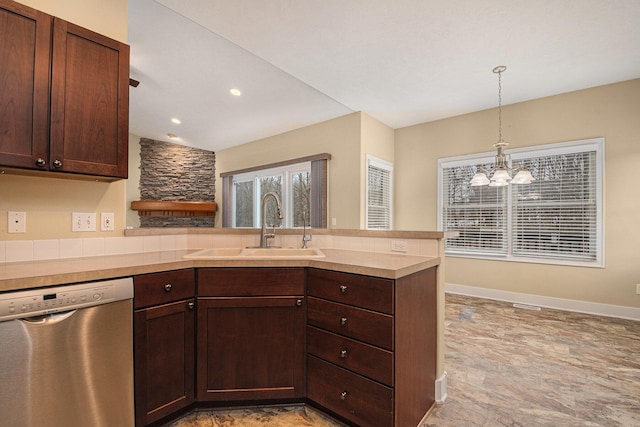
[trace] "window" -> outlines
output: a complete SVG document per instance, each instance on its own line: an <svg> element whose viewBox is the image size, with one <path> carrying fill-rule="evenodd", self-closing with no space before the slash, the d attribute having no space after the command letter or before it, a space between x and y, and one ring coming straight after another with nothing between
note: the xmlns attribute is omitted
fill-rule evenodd
<svg viewBox="0 0 640 427"><path fill-rule="evenodd" d="M388 230L392 228L392 178L393 168L392 164L374 157L367 155L366 202L366 229L384 229Z"/></svg>
<svg viewBox="0 0 640 427"><path fill-rule="evenodd" d="M510 150L506 151L513 166L527 166L535 179L532 184L513 184L503 187L470 187L469 182L479 166L490 167L494 160L494 153L439 159L439 186L438 215L439 229L453 234L445 242L445 253L449 255L572 265L603 266L603 249L602 182L604 163L604 139L596 139Z"/></svg>
<svg viewBox="0 0 640 427"><path fill-rule="evenodd" d="M263 196L269 192L275 192L281 200L283 219L278 219L275 203L269 201L266 206L266 225L289 228L308 226L317 228L326 227L326 210L327 162L331 157L328 153L294 160L221 174L223 181L223 227L260 227L262 215L261 208Z"/></svg>

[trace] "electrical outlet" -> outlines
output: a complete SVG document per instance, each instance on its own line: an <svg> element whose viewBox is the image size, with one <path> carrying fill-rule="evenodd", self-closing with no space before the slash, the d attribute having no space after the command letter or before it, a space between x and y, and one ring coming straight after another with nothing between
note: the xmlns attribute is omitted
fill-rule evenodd
<svg viewBox="0 0 640 427"><path fill-rule="evenodd" d="M72 212L72 232L96 232L96 213L82 213Z"/></svg>
<svg viewBox="0 0 640 427"><path fill-rule="evenodd" d="M26 233L26 212L8 211L8 233Z"/></svg>
<svg viewBox="0 0 640 427"><path fill-rule="evenodd" d="M406 252L407 250L407 242L405 241L404 241L395 240L391 241L391 251L400 252Z"/></svg>
<svg viewBox="0 0 640 427"><path fill-rule="evenodd" d="M114 213L103 213L105 212L101 213L101 231L114 231L115 227L114 220Z"/></svg>
<svg viewBox="0 0 640 427"><path fill-rule="evenodd" d="M337 220L336 218L332 218L332 226L336 226L337 224Z"/></svg>
<svg viewBox="0 0 640 427"><path fill-rule="evenodd" d="M640 295L640 283L636 284L636 294L639 295Z"/></svg>

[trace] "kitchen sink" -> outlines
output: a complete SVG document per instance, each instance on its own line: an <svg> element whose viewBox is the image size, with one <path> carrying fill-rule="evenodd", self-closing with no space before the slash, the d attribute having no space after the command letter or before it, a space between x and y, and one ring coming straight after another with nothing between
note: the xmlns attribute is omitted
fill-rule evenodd
<svg viewBox="0 0 640 427"><path fill-rule="evenodd" d="M325 256L319 249L313 248L291 248L273 247L267 248L252 247L248 248L215 248L203 249L183 256L184 259L242 259L246 258L257 259L279 259L283 258L294 259L321 258Z"/></svg>

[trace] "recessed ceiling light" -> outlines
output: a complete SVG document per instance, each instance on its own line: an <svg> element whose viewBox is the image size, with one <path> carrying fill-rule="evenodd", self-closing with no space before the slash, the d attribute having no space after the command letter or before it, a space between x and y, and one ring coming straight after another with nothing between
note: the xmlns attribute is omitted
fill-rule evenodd
<svg viewBox="0 0 640 427"><path fill-rule="evenodd" d="M181 124L181 120L177 118L172 118L171 121L175 124Z"/></svg>
<svg viewBox="0 0 640 427"><path fill-rule="evenodd" d="M241 96L242 94L242 93L239 89L235 88L231 88L233 89L230 89L230 93L235 96Z"/></svg>

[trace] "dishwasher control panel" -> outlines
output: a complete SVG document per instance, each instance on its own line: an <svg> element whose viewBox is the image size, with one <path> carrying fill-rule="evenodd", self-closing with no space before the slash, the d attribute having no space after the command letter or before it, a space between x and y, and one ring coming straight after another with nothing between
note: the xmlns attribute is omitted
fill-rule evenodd
<svg viewBox="0 0 640 427"><path fill-rule="evenodd" d="M62 286L51 288L40 288L32 290L5 293L0 295L0 321L38 316L108 303L124 299L131 299L133 295L133 287L131 278Z"/></svg>

